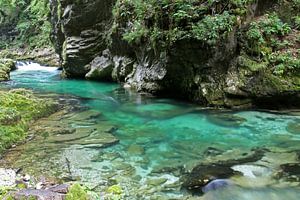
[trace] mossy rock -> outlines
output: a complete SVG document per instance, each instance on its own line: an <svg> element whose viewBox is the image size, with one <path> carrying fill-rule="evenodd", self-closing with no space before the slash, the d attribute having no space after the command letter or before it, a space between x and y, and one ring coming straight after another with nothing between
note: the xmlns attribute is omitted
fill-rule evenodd
<svg viewBox="0 0 300 200"><path fill-rule="evenodd" d="M243 68L252 71L250 72L255 72L260 70L263 69L267 68L268 63L266 62L258 62L252 59L247 56L239 56L237 60L238 61L238 65Z"/></svg>
<svg viewBox="0 0 300 200"><path fill-rule="evenodd" d="M10 74L9 76L10 71L11 71L15 69L16 69L16 67L14 61L10 59L0 59L0 81L8 81L10 78Z"/></svg>
<svg viewBox="0 0 300 200"><path fill-rule="evenodd" d="M29 126L32 121L42 117L48 116L57 110L57 104L53 100L49 99L43 99L39 98L30 91L23 89L16 89L8 91L0 91L0 149L0 153L12 145L21 140L25 139L27 132Z"/></svg>

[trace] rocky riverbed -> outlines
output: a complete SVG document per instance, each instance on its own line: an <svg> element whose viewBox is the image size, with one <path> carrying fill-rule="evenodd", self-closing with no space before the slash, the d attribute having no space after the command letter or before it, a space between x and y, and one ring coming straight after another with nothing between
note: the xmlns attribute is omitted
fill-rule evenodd
<svg viewBox="0 0 300 200"><path fill-rule="evenodd" d="M240 197L244 192L246 196L255 195L258 199L264 197L280 199L283 192L289 191L289 199L298 199L299 179L299 147L298 143L299 131L299 117L297 110L281 112L238 111L206 109L190 104L167 99L158 99L146 94L139 94L132 91L119 88L118 85L77 80L60 80L58 70L34 66L34 70L27 70L25 64L11 74L13 81L6 82L6 87L16 87L35 88L40 97L56 99L61 109L46 118L40 119L30 126L28 142L11 148L3 157L0 166L6 169L22 170L20 175L27 174L39 181L41 176L55 184L81 182L91 194L92 200L100 196L107 200L113 196L124 199L217 199L220 195L230 199L230 194Z"/></svg>

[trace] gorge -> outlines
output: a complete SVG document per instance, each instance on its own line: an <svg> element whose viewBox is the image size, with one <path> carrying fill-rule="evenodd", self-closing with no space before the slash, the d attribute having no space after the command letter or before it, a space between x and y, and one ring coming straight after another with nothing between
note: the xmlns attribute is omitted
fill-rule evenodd
<svg viewBox="0 0 300 200"><path fill-rule="evenodd" d="M18 1L0 0L0 199L42 199L75 200L146 199L263 200L299 200L300 188L300 151L299 147L300 121L300 15L300 0L275 1L251 0L206 1L180 0L145 1L141 0L22 0Z"/></svg>

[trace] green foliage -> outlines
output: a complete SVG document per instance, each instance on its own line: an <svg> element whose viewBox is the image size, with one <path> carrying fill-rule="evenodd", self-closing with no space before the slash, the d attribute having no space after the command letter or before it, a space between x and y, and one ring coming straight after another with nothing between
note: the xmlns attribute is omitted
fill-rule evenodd
<svg viewBox="0 0 300 200"><path fill-rule="evenodd" d="M276 52L272 53L269 57L270 62L274 68L274 73L280 75L285 75L288 73L299 73L300 71L300 51L295 53L293 53L289 51L285 52Z"/></svg>
<svg viewBox="0 0 300 200"><path fill-rule="evenodd" d="M295 16L294 19L295 28L299 30L300 30L300 16Z"/></svg>
<svg viewBox="0 0 300 200"><path fill-rule="evenodd" d="M242 18L247 12L247 6L254 0L230 0L224 1L212 0L208 1L200 0L164 0L160 1L152 0L118 0L113 11L114 21L114 30L117 31L123 35L123 39L132 44L138 44L146 42L150 43L153 48L157 47L167 47L179 40L186 39L195 39L210 45L215 44L220 40L225 38L229 32L231 32L237 24L237 14Z"/></svg>
<svg viewBox="0 0 300 200"><path fill-rule="evenodd" d="M192 26L192 32L195 38L199 39L198 40L206 42L213 45L217 43L219 39L225 36L233 30L233 26L235 25L235 17L231 15L227 12L225 12L221 15L217 15L213 16L207 15L203 20Z"/></svg>
<svg viewBox="0 0 300 200"><path fill-rule="evenodd" d="M54 104L52 100L46 99L40 99L34 96L32 92L22 89L17 89L6 92L0 90L0 149L0 153L4 150L9 147L16 142L25 138L29 123L33 120L46 116L52 113L54 109Z"/></svg>
<svg viewBox="0 0 300 200"><path fill-rule="evenodd" d="M300 52L296 50L298 41L297 42L297 37L299 37L299 31L293 30L292 32L292 25L285 23L280 19L276 13L271 13L273 14L268 14L251 23L248 28L244 35L246 41L243 47L246 53L247 54L257 60L268 63L268 67L274 74L282 76L289 76L299 74L300 64ZM297 28L297 24L295 19L295 27L293 28Z"/></svg>
<svg viewBox="0 0 300 200"><path fill-rule="evenodd" d="M24 0L0 0L0 21L3 27L8 27L8 29L15 29L19 33L16 38L12 42L8 38L4 41L0 42L0 48L5 48L11 45L20 46L27 46L31 48L38 47L48 46L50 43L50 37L49 39L51 28L49 18L50 13L49 2L48 0L32 0L28 1Z"/></svg>
<svg viewBox="0 0 300 200"><path fill-rule="evenodd" d="M66 200L88 200L89 198L89 197L86 191L85 190L80 184L77 183L71 186L69 191L66 196Z"/></svg>
<svg viewBox="0 0 300 200"><path fill-rule="evenodd" d="M278 38L286 35L290 33L291 31L291 27L287 24L282 22L279 18L275 13L274 13L270 15L268 14L264 17L257 21L251 23L248 29L245 34L247 42L246 46L247 50L247 52L253 55L256 55L263 56L271 52L270 48L277 49L275 48L280 48L281 45L283 45L279 40Z"/></svg>
<svg viewBox="0 0 300 200"><path fill-rule="evenodd" d="M9 187L5 187L1 186L0 189L0 198L3 199L5 197L7 197L7 199L8 200L12 200L14 199L10 196L8 196L8 198L7 196L9 192L9 191L13 189Z"/></svg>

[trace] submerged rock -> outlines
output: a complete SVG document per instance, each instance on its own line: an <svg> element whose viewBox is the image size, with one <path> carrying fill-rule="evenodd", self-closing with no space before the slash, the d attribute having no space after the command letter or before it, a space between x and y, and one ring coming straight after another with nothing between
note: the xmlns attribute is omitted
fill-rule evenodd
<svg viewBox="0 0 300 200"><path fill-rule="evenodd" d="M85 146L83 147L99 148L103 148L111 146L118 143L119 141L116 137L111 134L107 133L99 133L88 137L82 138L78 140L67 142L70 144L77 144Z"/></svg>
<svg viewBox="0 0 300 200"><path fill-rule="evenodd" d="M129 146L127 150L128 153L137 155L141 155L145 153L145 150L142 146L133 144Z"/></svg>
<svg viewBox="0 0 300 200"><path fill-rule="evenodd" d="M208 193L207 192L215 190L224 188L229 186L233 184L230 180L224 179L218 179L214 180L210 182L202 188L202 192L204 193Z"/></svg>
<svg viewBox="0 0 300 200"><path fill-rule="evenodd" d="M293 134L300 134L300 123L292 122L288 124L286 128L287 131Z"/></svg>
<svg viewBox="0 0 300 200"><path fill-rule="evenodd" d="M74 116L70 117L70 120L77 121L85 121L94 120L101 116L101 113L97 111L93 110L85 110L87 111L83 111L75 114Z"/></svg>
<svg viewBox="0 0 300 200"><path fill-rule="evenodd" d="M146 181L148 182L145 182L149 185L154 186L160 186L166 182L167 182L168 179L164 178L158 178L154 179L150 179Z"/></svg>
<svg viewBox="0 0 300 200"><path fill-rule="evenodd" d="M59 134L51 135L46 139L50 142L68 142L81 139L86 137L90 136L90 135L93 131L93 129L89 128L78 128L77 127L76 132L69 134Z"/></svg>
<svg viewBox="0 0 300 200"><path fill-rule="evenodd" d="M204 187L210 182L217 179L225 179L229 178L234 175L239 174L239 173L233 170L230 165L226 164L221 164L214 163L210 164L202 164L198 165L194 168L193 168L192 172L188 174L188 176L184 182L182 186L187 189L196 192L201 192L203 187Z"/></svg>
<svg viewBox="0 0 300 200"><path fill-rule="evenodd" d="M183 177L183 182L182 187L193 192L197 193L202 192L202 188L204 187L210 182L217 179L227 179L235 175L242 175L241 171L235 170L233 166L251 162L255 162L261 159L264 155L264 150L258 149L252 151L254 152L246 157L224 161L220 161L215 163L206 163L204 164L202 163L193 168L191 172L184 176Z"/></svg>
<svg viewBox="0 0 300 200"><path fill-rule="evenodd" d="M212 147L208 147L203 153L203 154L205 157L210 156L215 156L220 155L225 152L223 151L225 150L221 150L217 148Z"/></svg>
<svg viewBox="0 0 300 200"><path fill-rule="evenodd" d="M294 181L299 182L300 180L300 163L287 163L289 164L284 164L280 166L281 171L279 173L279 178L285 178L289 180L290 181Z"/></svg>
<svg viewBox="0 0 300 200"><path fill-rule="evenodd" d="M217 114L212 114L208 115L207 119L211 122L217 125L227 127L237 127L241 125L242 124L247 121L245 118L240 117L233 114L225 113L219 113Z"/></svg>

